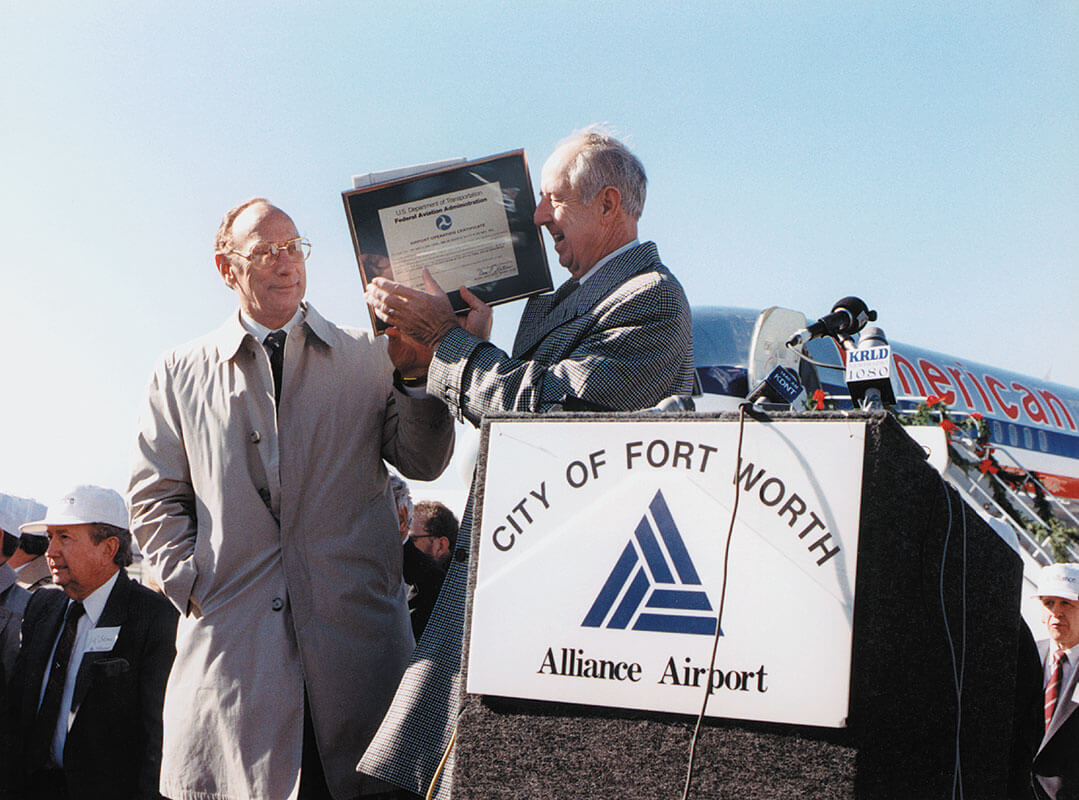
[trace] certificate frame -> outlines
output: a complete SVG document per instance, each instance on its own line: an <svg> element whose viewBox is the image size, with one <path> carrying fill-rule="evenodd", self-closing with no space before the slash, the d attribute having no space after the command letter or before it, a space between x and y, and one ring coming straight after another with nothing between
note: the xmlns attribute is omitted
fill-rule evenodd
<svg viewBox="0 0 1079 800"><path fill-rule="evenodd" d="M505 218L505 229L497 237L495 248L500 247L493 270L504 273L489 281L470 281L465 285L488 305L497 305L553 289L553 283L539 228L534 222L535 200L526 157L523 148L419 173L341 192L361 279L364 287L376 276L393 277L394 257L392 238L388 242L386 222L394 214L413 228L430 225L431 239L438 239L436 220L444 226L456 215L483 213L495 226L503 223L496 211L499 195ZM459 286L444 287L456 312L466 311L469 305L460 297ZM376 334L383 333L388 326L367 308ZM442 251L439 244L431 244L421 256L435 260ZM485 206L477 211L464 208L475 203ZM472 201L452 202L459 199L472 197ZM509 265L510 245L514 264ZM452 230L440 235L454 236ZM516 274L505 274L514 267ZM441 211L451 209L448 215Z"/></svg>

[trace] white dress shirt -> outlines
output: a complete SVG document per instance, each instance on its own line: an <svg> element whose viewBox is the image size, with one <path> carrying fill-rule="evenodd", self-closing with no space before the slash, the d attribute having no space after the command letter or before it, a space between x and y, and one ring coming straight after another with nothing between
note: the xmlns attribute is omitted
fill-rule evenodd
<svg viewBox="0 0 1079 800"><path fill-rule="evenodd" d="M604 265L617 256L626 251L639 245L641 241L634 239L633 241L613 251L598 261L584 274L578 280L578 284L582 285Z"/></svg>
<svg viewBox="0 0 1079 800"><path fill-rule="evenodd" d="M277 330L284 330L287 336L295 326L303 321L305 316L305 309L302 302L293 317L281 328L271 329L259 323L249 316L242 310L240 312L240 322L244 329L251 334L261 344L265 343L265 339L268 334Z"/></svg>
<svg viewBox="0 0 1079 800"><path fill-rule="evenodd" d="M1079 658L1079 643L1071 648L1064 651L1067 658L1062 671L1062 678L1059 691L1058 704L1065 699L1063 692L1076 668L1076 662ZM1053 654L1057 649L1054 642L1050 639L1048 652L1043 665L1043 688L1047 687L1052 675Z"/></svg>
<svg viewBox="0 0 1079 800"><path fill-rule="evenodd" d="M81 602L85 613L79 618L60 704L58 720L65 720L65 724L58 724L52 740L51 756L55 766L63 766L63 751L67 733L72 723L75 711L72 707L73 692L81 661L88 645L91 631L95 628L119 575L118 571L100 587ZM53 657L59 638L59 633L51 651L48 663L50 667L44 674L39 695L39 707L43 699ZM69 598L65 611L65 616L72 602Z"/></svg>

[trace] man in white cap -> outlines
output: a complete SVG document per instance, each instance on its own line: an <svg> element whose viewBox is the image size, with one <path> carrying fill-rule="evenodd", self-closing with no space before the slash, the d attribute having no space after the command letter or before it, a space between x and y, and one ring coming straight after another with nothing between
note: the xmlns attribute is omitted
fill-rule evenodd
<svg viewBox="0 0 1079 800"><path fill-rule="evenodd" d="M46 533L49 543L46 556L54 581L64 591L44 590L34 593L25 608L21 649L6 700L3 750L8 767L0 773L0 795L48 800L52 798L156 798L160 770L163 695L173 659L177 613L163 597L130 580L123 569L132 559L127 507L117 492L95 486L79 486L48 507L45 518L21 525L22 533Z"/></svg>
<svg viewBox="0 0 1079 800"><path fill-rule="evenodd" d="M19 527L25 521L41 516L46 508L33 500L0 493L0 600L0 696L9 682L20 645L20 633L23 614L30 595L30 587L22 580L29 576L31 584L43 578L35 568L34 575L20 575L26 566L32 566L36 558L44 566L45 560L37 557L44 553L44 546L36 556L22 548ZM26 537L32 548L38 544L38 537ZM50 573L45 565L45 578Z"/></svg>
<svg viewBox="0 0 1079 800"><path fill-rule="evenodd" d="M19 541L19 537L0 527L0 536L2 540L0 547L0 693L1 695L10 677L19 648L22 616L31 593L17 584L17 574L7 562L16 551Z"/></svg>
<svg viewBox="0 0 1079 800"><path fill-rule="evenodd" d="M1038 642L1043 664L1045 695L1044 719L1045 732L1033 764L1035 783L1041 797L1062 800L1079 797L1079 700L1076 663L1079 658L1079 563L1058 563L1043 568L1039 576L1038 595L1044 609L1044 620L1050 638Z"/></svg>
<svg viewBox="0 0 1079 800"><path fill-rule="evenodd" d="M18 586L33 591L41 586L51 584L51 575L46 560L43 556L47 545L47 538L43 535L20 536L19 528L22 523L39 518L44 514L46 509L44 505L32 499L0 493L0 530L14 537L17 542L17 548L10 556L7 563L16 572Z"/></svg>

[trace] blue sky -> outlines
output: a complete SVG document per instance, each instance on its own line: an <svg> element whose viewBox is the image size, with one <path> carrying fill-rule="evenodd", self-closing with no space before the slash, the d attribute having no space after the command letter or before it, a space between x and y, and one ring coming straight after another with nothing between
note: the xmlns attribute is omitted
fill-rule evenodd
<svg viewBox="0 0 1079 800"><path fill-rule="evenodd" d="M641 157L651 178L641 237L655 240L695 305L788 306L818 317L848 293L864 297L891 338L1079 386L1076 310L1079 288L1079 3L1067 2L917 4L813 3L276 3L32 2L0 1L4 118L0 126L6 335L0 338L0 491L48 499L78 482L96 482L124 490L138 409L155 356L220 324L235 302L211 265L211 238L224 210L249 196L266 195L288 211L314 244L307 298L339 324L368 324L341 199L352 174L459 156L478 157L524 147L534 176L559 139L591 121L608 121ZM495 341L508 346L520 309L507 305L496 310Z"/></svg>

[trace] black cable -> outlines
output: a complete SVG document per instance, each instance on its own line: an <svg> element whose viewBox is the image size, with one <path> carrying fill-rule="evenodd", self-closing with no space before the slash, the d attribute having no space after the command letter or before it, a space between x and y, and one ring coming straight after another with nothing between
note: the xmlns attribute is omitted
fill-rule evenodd
<svg viewBox="0 0 1079 800"><path fill-rule="evenodd" d="M711 691L711 678L714 669L720 636L725 598L731 541L738 508L740 489L738 478L738 471L741 460L746 404L739 406L739 431L734 471L734 499L724 552L722 579L719 605L716 622L716 627L704 698L696 723L691 741L689 756L682 800L688 800L691 785L696 754L696 748Z"/></svg>
<svg viewBox="0 0 1079 800"><path fill-rule="evenodd" d="M962 800L963 796L961 753L962 694L965 669L966 639L966 610L967 536L965 514L961 505L960 512L962 523L961 594L960 611L961 619L960 642L960 652L957 660L955 644L949 624L944 594L944 581L946 557L952 529L953 515L951 498L944 477L940 476L941 483L947 504L947 522L941 559L939 578L939 595L942 617L951 658L957 706L956 710L955 761L953 774L952 797Z"/></svg>

